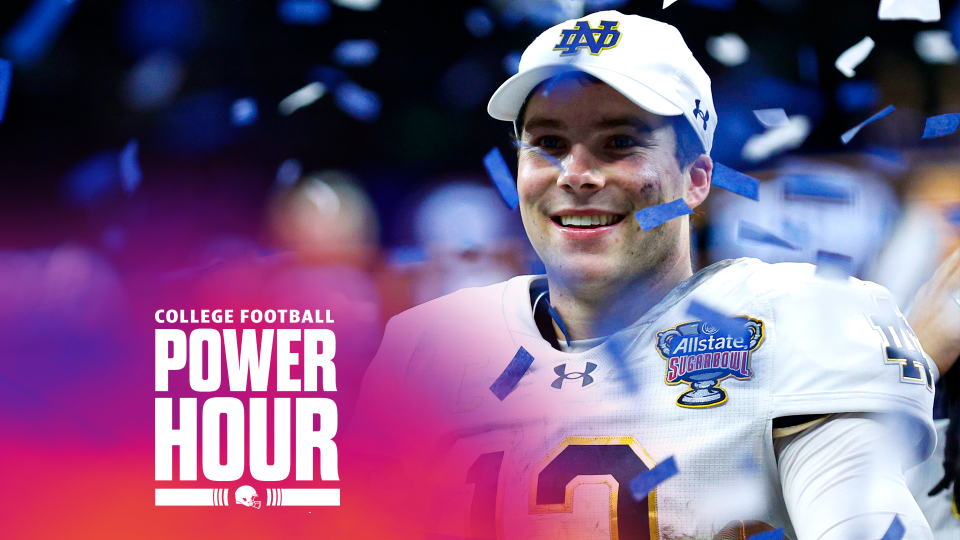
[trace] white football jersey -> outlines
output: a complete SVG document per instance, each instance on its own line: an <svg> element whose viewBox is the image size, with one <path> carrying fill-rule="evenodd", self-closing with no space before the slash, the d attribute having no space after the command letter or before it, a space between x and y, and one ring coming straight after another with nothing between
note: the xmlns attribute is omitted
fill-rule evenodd
<svg viewBox="0 0 960 540"><path fill-rule="evenodd" d="M719 262L682 283L639 320L589 351L569 354L555 349L538 333L531 306L530 285L542 276L522 276L494 286L463 290L412 309L390 321L379 352L365 378L355 430L383 452L402 459L408 474L431 485L418 505L430 530L457 537L514 539L711 538L731 520L759 520L793 534L782 498L773 446L773 420L780 417L843 412L870 412L899 414L909 428L917 461L928 456L935 442L931 412L935 369L884 288L866 281L822 279L809 264L768 264L752 259ZM637 501L630 492L630 481L672 456L679 472ZM731 318L696 317L687 312L695 301Z"/></svg>

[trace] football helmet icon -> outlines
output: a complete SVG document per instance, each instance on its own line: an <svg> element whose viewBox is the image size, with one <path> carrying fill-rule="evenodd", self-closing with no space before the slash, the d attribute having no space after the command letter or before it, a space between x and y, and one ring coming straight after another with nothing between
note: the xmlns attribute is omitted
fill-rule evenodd
<svg viewBox="0 0 960 540"><path fill-rule="evenodd" d="M245 485L238 488L235 493L235 498L236 504L260 509L261 505L261 502L257 500L258 495L254 488L250 486Z"/></svg>

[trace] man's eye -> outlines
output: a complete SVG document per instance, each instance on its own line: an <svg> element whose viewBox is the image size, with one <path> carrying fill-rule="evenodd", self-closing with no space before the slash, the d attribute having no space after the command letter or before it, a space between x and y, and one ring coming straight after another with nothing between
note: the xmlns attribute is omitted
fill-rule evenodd
<svg viewBox="0 0 960 540"><path fill-rule="evenodd" d="M611 143L614 148L629 148L635 145L633 139L627 136L616 136L612 139Z"/></svg>
<svg viewBox="0 0 960 540"><path fill-rule="evenodd" d="M554 149L560 147L560 142L559 138L551 136L546 136L539 139L538 145L544 148L550 149Z"/></svg>

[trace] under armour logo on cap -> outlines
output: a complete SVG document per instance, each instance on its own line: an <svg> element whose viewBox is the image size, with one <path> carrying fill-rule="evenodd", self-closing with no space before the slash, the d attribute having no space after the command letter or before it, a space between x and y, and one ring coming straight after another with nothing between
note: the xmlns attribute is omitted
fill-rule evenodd
<svg viewBox="0 0 960 540"><path fill-rule="evenodd" d="M595 379L589 374L596 370L597 365L587 361L585 370L582 372L573 372L567 373L565 372L566 364L562 364L553 368L558 377L551 385L554 388L561 389L564 381L567 380L571 380L582 379L581 387L587 386L593 383Z"/></svg>
<svg viewBox="0 0 960 540"><path fill-rule="evenodd" d="M693 114L695 118L702 118L703 122L703 129L706 130L708 121L710 116L708 110L700 110L700 101L698 98L695 102L695 109L693 110Z"/></svg>

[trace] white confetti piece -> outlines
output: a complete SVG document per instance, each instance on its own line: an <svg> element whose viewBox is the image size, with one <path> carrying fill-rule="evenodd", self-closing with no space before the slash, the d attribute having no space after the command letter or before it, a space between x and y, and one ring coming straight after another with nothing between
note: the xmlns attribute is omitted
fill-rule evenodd
<svg viewBox="0 0 960 540"><path fill-rule="evenodd" d="M787 124L772 128L762 133L751 136L744 145L741 153L743 158L752 162L758 162L778 153L797 148L803 144L811 130L811 122L806 116L799 115L788 118Z"/></svg>
<svg viewBox="0 0 960 540"><path fill-rule="evenodd" d="M944 30L925 30L917 33L914 40L914 47L919 57L929 64L954 64L960 59L960 55L951 40L951 35L950 31Z"/></svg>
<svg viewBox="0 0 960 540"><path fill-rule="evenodd" d="M940 20L940 8L938 0L881 0L878 12L878 18L881 20L900 20L904 19L915 20L926 22L934 22Z"/></svg>
<svg viewBox="0 0 960 540"><path fill-rule="evenodd" d="M767 128L773 128L783 126L789 124L789 119L784 109L780 108L775 108L769 109L754 110L753 112L759 122Z"/></svg>
<svg viewBox="0 0 960 540"><path fill-rule="evenodd" d="M324 95L325 91L325 87L322 83L314 82L298 90L282 100L278 106L278 110L282 115L286 116L303 107L310 105Z"/></svg>
<svg viewBox="0 0 960 540"><path fill-rule="evenodd" d="M876 43L868 36L839 55L835 62L835 67L848 78L855 76L854 68L860 65L869 55Z"/></svg>
<svg viewBox="0 0 960 540"><path fill-rule="evenodd" d="M714 36L707 38L706 43L707 52L715 59L726 66L733 67L744 63L749 59L750 51L748 45L738 34L730 32L719 36Z"/></svg>

